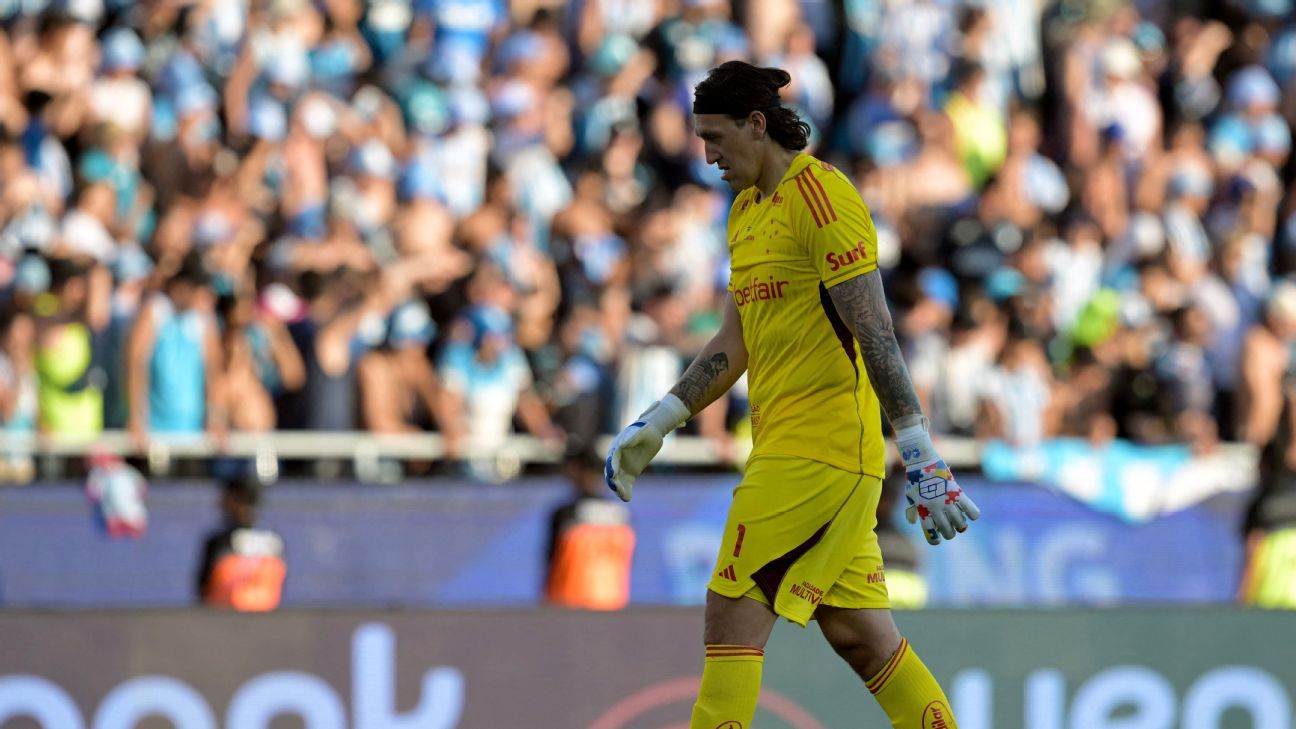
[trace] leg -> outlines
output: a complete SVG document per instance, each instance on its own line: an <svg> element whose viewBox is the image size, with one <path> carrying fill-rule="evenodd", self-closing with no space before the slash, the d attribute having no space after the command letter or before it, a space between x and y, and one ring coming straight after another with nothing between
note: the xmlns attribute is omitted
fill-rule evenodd
<svg viewBox="0 0 1296 729"><path fill-rule="evenodd" d="M770 607L750 598L729 598L708 590L705 618L704 639L706 646L706 658L698 698L693 710L690 729L713 729L717 727L749 729L755 712L759 691L764 648L777 617Z"/></svg>
<svg viewBox="0 0 1296 729"><path fill-rule="evenodd" d="M865 682L867 687L890 718L894 729L957 729L957 724L942 689L916 654L899 634L888 609L851 609L822 606L815 612L822 632L834 649Z"/></svg>
<svg viewBox="0 0 1296 729"><path fill-rule="evenodd" d="M826 606L817 608L816 618L823 635L833 648L866 683L878 673L895 653L902 641L889 609L851 609Z"/></svg>
<svg viewBox="0 0 1296 729"><path fill-rule="evenodd" d="M777 617L769 606L748 597L730 598L708 590L705 616L704 639L706 644L740 645L763 649L774 626Z"/></svg>
<svg viewBox="0 0 1296 729"><path fill-rule="evenodd" d="M861 542L855 531L871 533L872 526L865 518L867 499L855 497L862 476L804 459L768 455L751 462L735 493L708 589L705 632L706 662L690 729L750 729L757 705L765 645L778 616L805 625L856 548L836 549L830 533L839 541ZM858 526L832 531L829 526L838 517L838 524ZM788 484L799 484L794 500L789 496Z"/></svg>

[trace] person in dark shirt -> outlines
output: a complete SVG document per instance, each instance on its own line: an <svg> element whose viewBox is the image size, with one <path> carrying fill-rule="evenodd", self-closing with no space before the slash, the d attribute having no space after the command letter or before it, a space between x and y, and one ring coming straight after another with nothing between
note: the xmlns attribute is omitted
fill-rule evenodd
<svg viewBox="0 0 1296 729"><path fill-rule="evenodd" d="M1267 439L1261 447L1258 468L1258 483L1244 517L1243 528L1245 563L1238 596L1243 605L1272 609L1296 610L1296 340L1289 339L1278 344L1286 349L1285 362L1273 396L1280 398L1279 411Z"/></svg>
<svg viewBox="0 0 1296 729"><path fill-rule="evenodd" d="M286 574L282 538L272 530L255 528L262 486L255 476L251 474L224 482L220 506L226 523L206 539L197 583L197 594L199 601L209 606L251 612L269 611L278 607Z"/></svg>
<svg viewBox="0 0 1296 729"><path fill-rule="evenodd" d="M570 448L564 460L565 472L574 487L574 496L551 513L547 553L546 601L553 605L594 610L613 610L625 607L629 600L630 576L635 540L628 507L619 501L611 500L602 480L602 459L591 447Z"/></svg>

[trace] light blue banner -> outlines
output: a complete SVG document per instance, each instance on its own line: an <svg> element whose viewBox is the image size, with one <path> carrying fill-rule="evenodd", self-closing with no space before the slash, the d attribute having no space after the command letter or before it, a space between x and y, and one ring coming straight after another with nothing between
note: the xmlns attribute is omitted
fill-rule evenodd
<svg viewBox="0 0 1296 729"><path fill-rule="evenodd" d="M1189 507L1222 493L1244 493L1254 486L1255 468L1254 452L1234 447L1217 449L1215 453L1195 457L1189 447L1177 444L1150 446L1117 439L1098 447L1083 439L1064 438L1045 441L1028 447L1014 447L999 441L986 442L981 453L983 472L989 480L1039 483L1057 489L1097 510L1112 514L1131 522L1142 522Z"/></svg>

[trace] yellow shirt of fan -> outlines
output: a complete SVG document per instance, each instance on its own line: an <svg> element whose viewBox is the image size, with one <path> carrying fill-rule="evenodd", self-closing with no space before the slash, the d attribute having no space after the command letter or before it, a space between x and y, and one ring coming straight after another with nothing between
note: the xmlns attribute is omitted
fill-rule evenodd
<svg viewBox="0 0 1296 729"><path fill-rule="evenodd" d="M753 442L752 459L765 455L799 456L852 472L883 478L885 452L879 403L867 375L856 341L836 311L827 288L877 269L877 238L868 209L851 182L839 170L805 153L798 155L772 195L765 198L756 187L746 188L733 202L727 227L732 269L728 288L738 309L749 359L748 376Z"/></svg>

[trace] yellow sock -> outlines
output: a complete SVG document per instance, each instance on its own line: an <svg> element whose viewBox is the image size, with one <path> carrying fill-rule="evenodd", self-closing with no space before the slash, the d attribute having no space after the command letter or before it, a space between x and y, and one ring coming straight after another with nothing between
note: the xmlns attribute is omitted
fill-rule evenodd
<svg viewBox="0 0 1296 729"><path fill-rule="evenodd" d="M867 687L890 718L894 729L958 729L947 699L938 683L906 641L902 639L901 644L884 667L867 683Z"/></svg>
<svg viewBox="0 0 1296 729"><path fill-rule="evenodd" d="M701 684L689 727L693 729L750 729L756 709L760 687L764 652L760 649L748 646L708 644Z"/></svg>

